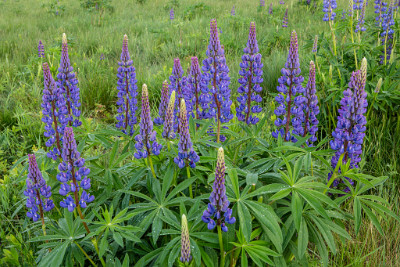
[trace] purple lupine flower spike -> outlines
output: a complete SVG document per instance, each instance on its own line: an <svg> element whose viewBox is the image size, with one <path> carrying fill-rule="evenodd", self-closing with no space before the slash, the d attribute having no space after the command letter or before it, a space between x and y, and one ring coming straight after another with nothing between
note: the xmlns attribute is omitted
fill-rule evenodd
<svg viewBox="0 0 400 267"><path fill-rule="evenodd" d="M319 121L316 117L319 113L318 99L316 95L315 69L315 65L312 60L310 63L309 75L309 79L306 87L304 91L303 103L300 106L300 110L297 112L295 117L292 122L294 129L292 133L302 136L311 135L311 136L307 141L307 143L310 147L317 139L315 135L318 130L318 125Z"/></svg>
<svg viewBox="0 0 400 267"><path fill-rule="evenodd" d="M85 191L91 188L90 179L86 176L90 174L90 169L84 166L85 160L78 151L76 142L72 128L66 127L64 132L62 156L63 162L60 163L58 167L60 173L57 174L57 178L61 185L59 191L60 195L67 197L60 202L60 206L69 210L67 211L73 212L76 207L86 208L88 203L92 202L94 200L94 196L92 196Z"/></svg>
<svg viewBox="0 0 400 267"><path fill-rule="evenodd" d="M284 5L286 3L282 0L280 0L279 3L279 4Z"/></svg>
<svg viewBox="0 0 400 267"><path fill-rule="evenodd" d="M364 26L365 19L364 21L365 16L366 6L366 2L364 2L362 6L362 7L359 18L358 19L358 23L357 23L355 31L356 33L360 31L366 31L366 29Z"/></svg>
<svg viewBox="0 0 400 267"><path fill-rule="evenodd" d="M216 167L215 176L215 180L213 186L213 190L209 197L210 202L207 208L203 213L202 219L207 225L209 230L214 229L216 225L221 226L222 231L227 232L228 230L226 224L232 224L236 222L235 217L232 217L232 209L228 208L230 203L227 198L226 194L225 181L225 168L224 151L222 147L218 151L217 163Z"/></svg>
<svg viewBox="0 0 400 267"><path fill-rule="evenodd" d="M353 1L355 0L349 0L348 7L348 12L347 12L349 17L353 17L354 12L354 8Z"/></svg>
<svg viewBox="0 0 400 267"><path fill-rule="evenodd" d="M263 90L260 85L263 81L262 76L263 72L262 69L263 65L261 62L261 55L259 52L256 36L256 27L254 22L251 22L250 26L249 37L246 48L244 48L244 54L242 57L242 61L240 65L241 69L239 72L240 77L238 81L240 85L238 89L239 97L237 98L239 105L236 109L237 117L239 121L243 121L249 124L256 124L260 119L256 116L252 116L251 113L256 114L260 113L263 109L257 104L252 106L251 102L259 103L263 100L259 94Z"/></svg>
<svg viewBox="0 0 400 267"><path fill-rule="evenodd" d="M187 93L188 88L187 87L187 81L186 77L183 76L184 72L180 62L179 58L175 58L173 67L172 74L169 78L170 82L169 89L169 94L171 95L174 90L175 92L175 100L174 121L174 130L176 131L180 130L178 128L179 123L178 121L180 100L184 98Z"/></svg>
<svg viewBox="0 0 400 267"><path fill-rule="evenodd" d="M181 254L180 261L183 263L190 263L190 262L192 259L191 253L190 242L189 232L187 219L185 215L185 214L182 215L181 232Z"/></svg>
<svg viewBox="0 0 400 267"><path fill-rule="evenodd" d="M38 57L41 58L45 58L44 47L44 46L41 40L39 40L38 49Z"/></svg>
<svg viewBox="0 0 400 267"><path fill-rule="evenodd" d="M43 224L44 222L44 211L49 211L54 208L54 203L50 198L52 193L51 192L51 187L47 185L38 166L35 155L33 154L28 154L29 161L28 174L26 182L27 188L24 192L24 194L27 198L26 202L26 206L28 209L27 216L35 221L41 218Z"/></svg>
<svg viewBox="0 0 400 267"><path fill-rule="evenodd" d="M274 4L270 3L269 10L268 11L269 15L272 15L273 13L273 5Z"/></svg>
<svg viewBox="0 0 400 267"><path fill-rule="evenodd" d="M279 105L274 112L277 117L275 124L279 129L271 134L276 139L280 134L285 141L290 141L295 142L297 141L291 133L290 128L290 124L293 115L296 116L297 112L300 111L299 106L303 102L301 94L305 91L301 84L304 79L300 74L301 72L298 51L298 44L297 35L294 30L291 35L290 49L285 67L281 70L282 76L278 79L279 85L277 89L280 94L275 99Z"/></svg>
<svg viewBox="0 0 400 267"><path fill-rule="evenodd" d="M171 21L174 20L174 11L172 7L170 10L170 19Z"/></svg>
<svg viewBox="0 0 400 267"><path fill-rule="evenodd" d="M194 118L194 112L195 114L196 119L202 119L202 110L207 108L208 107L201 104L200 97L202 92L201 89L201 77L202 75L197 57L192 57L191 60L191 66L188 77L188 87L190 88L191 94L188 99L190 100L191 98L191 101L187 101L190 103L191 109L191 114Z"/></svg>
<svg viewBox="0 0 400 267"><path fill-rule="evenodd" d="M116 119L117 120L116 127L122 131L122 132L131 136L134 134L134 126L137 122L136 114L137 106L137 83L135 69L133 66L133 61L131 60L128 48L128 39L127 35L124 35L121 54L117 76L118 80L117 86L118 92L117 97L118 95L117 105L118 107ZM129 134L128 131L128 126L129 128Z"/></svg>
<svg viewBox="0 0 400 267"><path fill-rule="evenodd" d="M229 87L230 82L229 73L229 69L226 62L224 49L220 42L218 31L217 23L216 19L212 19L210 25L210 41L206 52L207 58L203 60L202 90L202 96L200 97L200 101L204 106L208 104L208 109L204 110L203 115L202 113L203 118L216 118L218 125L217 141L224 141L225 137L219 135L221 123L229 122L234 117L230 110L232 102L230 98L231 93Z"/></svg>
<svg viewBox="0 0 400 267"><path fill-rule="evenodd" d="M381 58L380 64L386 64L390 59L394 43L393 37L394 33L393 26L395 25L394 16L394 7L391 3L390 6L386 8L386 10L382 15L382 21L381 25L382 27L382 31L380 35L381 37L381 42L382 46L384 46L383 54Z"/></svg>
<svg viewBox="0 0 400 267"><path fill-rule="evenodd" d="M231 16L235 16L235 6L233 6L231 10Z"/></svg>
<svg viewBox="0 0 400 267"><path fill-rule="evenodd" d="M335 19L336 15L337 14L333 11L337 8L337 4L336 0L324 0L323 5L323 12L325 12L323 19L323 21L332 21Z"/></svg>
<svg viewBox="0 0 400 267"><path fill-rule="evenodd" d="M365 115L368 104L367 99L367 94L364 89L365 89L367 63L365 57L362 62L361 69L353 72L349 84L349 88L343 92L344 96L341 101L341 106L338 117L337 127L333 133L334 140L330 141L330 145L332 149L336 150L335 155L331 158L331 164L332 168L335 168L341 155L344 154L343 163L347 163L350 159L350 168L358 168L358 164L361 160L362 148L363 140L365 136L366 126L366 119ZM339 181L335 180L331 186L336 187L339 185ZM351 179L346 177L352 186L354 183ZM329 173L328 180L332 178L332 173ZM345 191L348 192L349 190L346 186Z"/></svg>
<svg viewBox="0 0 400 267"><path fill-rule="evenodd" d="M265 5L265 0L260 0L260 7L264 7Z"/></svg>
<svg viewBox="0 0 400 267"><path fill-rule="evenodd" d="M159 108L159 117L155 118L154 120L154 124L158 125L162 125L164 122L165 117L168 105L169 86L167 81L165 80L163 83L161 93L161 98Z"/></svg>
<svg viewBox="0 0 400 267"><path fill-rule="evenodd" d="M61 90L65 98L68 112L67 116L69 126L78 127L83 123L79 119L81 114L80 107L81 106L80 99L80 90L78 86L78 81L76 75L73 71L73 68L70 62L68 51L67 37L64 32L62 40L62 50L60 63L57 76L58 80L57 85Z"/></svg>
<svg viewBox="0 0 400 267"><path fill-rule="evenodd" d="M288 26L288 9L286 9L282 22L282 26L283 28L287 28Z"/></svg>
<svg viewBox="0 0 400 267"><path fill-rule="evenodd" d="M156 135L156 131L153 130L153 122L150 115L150 109L148 92L147 85L143 83L142 92L142 105L140 125L140 133L135 136L136 144L135 142L135 147L137 151L134 155L137 159L150 157L152 153L154 155L159 155L163 145L157 143Z"/></svg>
<svg viewBox="0 0 400 267"><path fill-rule="evenodd" d="M163 130L162 137L167 139L170 140L175 139L176 135L174 129L174 120L175 100L175 92L174 90L171 94L167 109L166 110L164 122L164 126Z"/></svg>
<svg viewBox="0 0 400 267"><path fill-rule="evenodd" d="M353 9L356 10L362 10L363 6L364 0L354 0L354 2Z"/></svg>
<svg viewBox="0 0 400 267"><path fill-rule="evenodd" d="M318 45L318 35L315 35L313 46L312 51L312 53L316 54L317 53Z"/></svg>
<svg viewBox="0 0 400 267"><path fill-rule="evenodd" d="M376 19L376 25L380 27L382 23L383 19L383 15L387 10L387 3L382 0L375 0L375 14L377 14Z"/></svg>
<svg viewBox="0 0 400 267"><path fill-rule="evenodd" d="M44 135L49 140L45 143L48 148L49 146L49 151L47 155L50 159L56 160L58 156L61 156L61 144L65 128L68 122L68 118L66 116L68 112L65 99L60 89L56 84L51 74L50 69L47 63L43 63L42 67L43 69L44 87L41 106L43 115L42 120L46 125Z"/></svg>
<svg viewBox="0 0 400 267"><path fill-rule="evenodd" d="M174 162L178 165L179 168L183 168L187 165L192 168L196 168L196 162L198 162L200 158L194 150L193 147L190 136L186 107L184 99L182 98L180 108L180 115L179 119L180 121L179 125L180 129L180 138L178 146L179 151L178 152L178 157L174 158Z"/></svg>

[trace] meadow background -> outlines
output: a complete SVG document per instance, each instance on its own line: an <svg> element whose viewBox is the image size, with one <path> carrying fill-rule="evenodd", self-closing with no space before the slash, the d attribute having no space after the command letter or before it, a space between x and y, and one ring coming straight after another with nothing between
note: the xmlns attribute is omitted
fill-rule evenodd
<svg viewBox="0 0 400 267"><path fill-rule="evenodd" d="M399 215L400 129L400 64L396 58L400 48L395 42L394 56L385 68L378 65L379 52L376 46L377 32L374 25L373 1L368 5L366 19L367 30L356 45L350 44L345 22L340 22L341 11L349 6L347 1L338 1L336 29L339 55L342 60L334 60L330 49L330 30L328 24L322 21L322 1L317 1L316 9L312 0L310 6L303 1L293 0L281 5L276 1L267 0L263 9L258 0L235 1L231 0L174 0L170 1L152 0L121 0L109 2L113 9L107 9L101 19L97 11L84 9L78 0L43 1L33 0L1 0L0 6L0 259L9 257L7 250L24 247L24 251L33 257L32 243L24 243L23 238L26 221L19 220L24 211L20 208L23 185L20 179L22 169L14 165L20 157L44 147L43 130L40 109L43 81L41 65L42 61L37 55L37 44L41 39L45 48L46 60L55 74L60 60L61 37L63 33L67 33L70 58L79 80L83 115L89 128L108 127L115 123L116 105L116 76L123 35L127 34L129 38L129 50L136 69L139 91L143 82L148 85L153 115L157 112L162 82L171 74L174 57L180 57L185 74L190 65L190 57L196 56L203 61L209 38L209 23L212 18L217 18L221 41L224 46L231 79L232 98L236 98L237 81L242 52L247 40L250 21L256 21L258 42L264 65L263 84L263 106L265 114L270 118L269 127L273 127L274 98L280 72L286 60L291 31L296 29L299 39L299 51L303 76L307 76L308 64L315 57L311 51L315 34L319 36L318 62L321 73L317 73L317 89L321 105L327 107L320 113L326 115L327 119L320 119L319 140L328 137L335 126L336 117L328 112L335 109L340 98L334 96L340 94L346 86L351 72L355 69L352 52L356 48L360 61L365 55L370 63L366 89L369 94L374 90L380 76L384 78L383 86L369 115L361 165L362 172L377 176L384 175L389 177L388 181L373 192L389 201L392 210ZM400 227L394 219L377 216L386 235L380 235L368 221L363 221L360 233L351 240L339 242L338 254L332 257L331 266L399 266ZM288 7L288 28L281 28L283 14ZM175 12L175 19L171 21L169 15L171 7ZM273 15L268 15L268 7L273 1ZM235 6L236 16L231 15L231 6ZM398 34L397 20L395 27Z"/></svg>

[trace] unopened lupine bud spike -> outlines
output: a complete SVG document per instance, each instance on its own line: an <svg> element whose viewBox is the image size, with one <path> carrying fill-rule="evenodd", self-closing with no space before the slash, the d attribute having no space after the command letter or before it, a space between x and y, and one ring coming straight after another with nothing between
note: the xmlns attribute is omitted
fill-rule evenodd
<svg viewBox="0 0 400 267"><path fill-rule="evenodd" d="M174 120L175 100L175 91L172 91L168 105L165 116L164 122L164 126L163 130L162 137L167 139L170 140L175 139L176 135L174 129Z"/></svg>
<svg viewBox="0 0 400 267"><path fill-rule="evenodd" d="M375 93L379 93L382 85L382 79L381 77L378 81L378 82L374 91Z"/></svg>
<svg viewBox="0 0 400 267"><path fill-rule="evenodd" d="M154 123L157 125L162 125L164 122L165 117L167 108L168 106L169 86L167 81L165 80L163 83L161 91L161 98L159 106L159 117L158 117L154 119Z"/></svg>
<svg viewBox="0 0 400 267"><path fill-rule="evenodd" d="M315 35L313 46L312 52L315 53L317 53L318 45L318 35Z"/></svg>
<svg viewBox="0 0 400 267"><path fill-rule="evenodd" d="M183 263L189 263L192 259L191 253L190 242L189 232L187 219L185 215L185 214L182 215L181 232L181 254L180 261Z"/></svg>

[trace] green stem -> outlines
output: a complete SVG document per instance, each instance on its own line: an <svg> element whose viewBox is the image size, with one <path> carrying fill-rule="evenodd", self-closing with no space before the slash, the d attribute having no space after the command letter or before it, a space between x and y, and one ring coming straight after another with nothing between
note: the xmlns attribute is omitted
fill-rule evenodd
<svg viewBox="0 0 400 267"><path fill-rule="evenodd" d="M351 18L350 21L350 28L352 43L354 46L354 41L353 26L353 18ZM357 56L356 51L354 47L353 50L354 54L355 62L356 69L358 69L358 67Z"/></svg>
<svg viewBox="0 0 400 267"><path fill-rule="evenodd" d="M219 223L217 227L219 240L221 257L220 262L220 267L224 267L225 265L225 254L223 244L222 233L221 226Z"/></svg>
<svg viewBox="0 0 400 267"><path fill-rule="evenodd" d="M166 140L168 152L170 152L171 149L169 140L167 138Z"/></svg>
<svg viewBox="0 0 400 267"><path fill-rule="evenodd" d="M154 169L151 157L151 155L148 156L148 160L151 170L152 174L155 179L157 179Z"/></svg>
<svg viewBox="0 0 400 267"><path fill-rule="evenodd" d="M97 267L97 266L94 262L82 247L75 241L74 242L86 257L91 263L92 265Z"/></svg>
<svg viewBox="0 0 400 267"><path fill-rule="evenodd" d="M193 199L193 197L192 184L189 185L189 190L190 198ZM187 164L186 168L187 170L187 178L190 179L190 168Z"/></svg>
<svg viewBox="0 0 400 267"><path fill-rule="evenodd" d="M104 260L100 255L99 249L98 247L96 238L92 238L92 240L91 240L99 257L103 267L107 266L106 265L105 261Z"/></svg>

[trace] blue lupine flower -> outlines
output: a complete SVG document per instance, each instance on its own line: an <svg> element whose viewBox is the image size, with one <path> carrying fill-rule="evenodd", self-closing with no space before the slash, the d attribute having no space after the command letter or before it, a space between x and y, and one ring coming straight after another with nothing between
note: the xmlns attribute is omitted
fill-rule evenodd
<svg viewBox="0 0 400 267"><path fill-rule="evenodd" d="M134 126L137 122L136 114L137 106L137 84L135 69L133 66L133 62L130 57L128 47L128 38L126 34L124 36L121 55L119 65L117 76L118 78L118 83L117 87L118 91L118 98L117 103L118 107L116 121L117 119L116 127L122 130L123 133L128 134L127 130L129 125L129 134L131 137L134 133Z"/></svg>
<svg viewBox="0 0 400 267"><path fill-rule="evenodd" d="M41 40L39 40L38 49L38 57L41 58L45 58L44 47L44 46Z"/></svg>
<svg viewBox="0 0 400 267"><path fill-rule="evenodd" d="M323 19L323 21L333 21L335 18L336 14L334 11L337 7L337 5L336 0L324 0L323 7L323 12L325 12Z"/></svg>
<svg viewBox="0 0 400 267"><path fill-rule="evenodd" d="M231 16L235 16L235 6L233 6L231 10Z"/></svg>
<svg viewBox="0 0 400 267"><path fill-rule="evenodd" d="M283 28L287 28L288 26L288 9L286 9L282 22L282 26Z"/></svg>
<svg viewBox="0 0 400 267"><path fill-rule="evenodd" d="M381 26L383 19L383 15L387 10L387 3L382 0L375 0L375 14L377 14L376 18L376 22L377 26Z"/></svg>
<svg viewBox="0 0 400 267"><path fill-rule="evenodd" d="M366 5L366 3L365 1L361 10L360 15L358 19L358 23L357 23L355 31L356 33L360 31L366 31L366 27L365 29L364 24L365 21L364 21Z"/></svg>
<svg viewBox="0 0 400 267"><path fill-rule="evenodd" d="M294 30L291 35L290 49L285 67L281 70L282 76L278 79L279 85L277 89L280 94L275 99L279 105L274 112L277 117L275 124L279 129L271 134L276 139L280 134L284 140L296 142L296 138L291 134L290 127L291 117L296 115L299 110L299 105L301 105L303 101L302 93L304 92L304 88L301 85L304 79L300 74L301 72L298 51L298 44L297 35Z"/></svg>
<svg viewBox="0 0 400 267"><path fill-rule="evenodd" d="M203 213L202 220L206 223L209 230L213 230L216 225L221 226L221 231L227 232L228 230L226 224L232 224L236 222L235 217L232 217L232 209L228 208L230 203L227 198L226 194L225 179L225 170L224 151L222 147L218 151L218 155L216 168L215 175L215 180L213 186L213 190L209 197L210 202L207 208Z"/></svg>
<svg viewBox="0 0 400 267"><path fill-rule="evenodd" d="M85 160L80 154L77 149L76 141L74 137L73 129L67 126L64 131L62 157L63 161L59 164L58 168L60 172L57 174L57 178L61 185L59 191L60 195L67 196L60 203L60 207L66 208L71 212L73 212L74 208L78 206L85 208L87 204L94 200L94 196L89 195L85 190L90 189L90 178L86 177L90 174L90 169L84 166Z"/></svg>
<svg viewBox="0 0 400 267"><path fill-rule="evenodd" d="M272 15L273 13L273 4L271 3L269 7L268 13L270 14L268 15Z"/></svg>
<svg viewBox="0 0 400 267"><path fill-rule="evenodd" d="M394 12L394 8L391 4L386 10L386 12L382 14L382 31L380 35L381 35L381 43L385 48L383 51L383 56L382 54L380 63L385 65L387 61L390 60L391 53L393 48L393 37L394 31L392 27L395 24L393 16Z"/></svg>
<svg viewBox="0 0 400 267"><path fill-rule="evenodd" d="M262 76L263 72L262 69L263 65L261 62L261 55L259 52L256 36L256 27L254 22L251 22L250 26L249 37L246 48L244 48L244 54L242 57L242 61L240 65L241 70L239 72L240 77L238 81L240 85L238 89L239 97L237 98L239 105L236 109L236 114L239 121L243 121L249 124L256 124L260 119L256 116L252 116L250 113L257 114L263 110L258 104L251 106L252 102L259 103L263 100L259 94L263 90L260 85L263 81Z"/></svg>
<svg viewBox="0 0 400 267"><path fill-rule="evenodd" d="M315 135L318 130L318 125L319 121L316 117L319 113L318 99L316 94L315 73L315 65L312 60L310 63L309 75L309 79L306 87L304 91L304 97L302 98L302 102L296 115L292 122L294 128L292 133L300 136L305 136L308 134L312 136L307 140L307 143L310 147L317 139Z"/></svg>
<svg viewBox="0 0 400 267"><path fill-rule="evenodd" d="M161 98L159 106L159 117L155 118L154 120L154 124L158 125L162 125L164 122L165 117L168 105L169 87L168 82L165 80L163 83L161 93Z"/></svg>
<svg viewBox="0 0 400 267"><path fill-rule="evenodd" d="M184 99L186 96L188 88L187 87L187 81L186 77L183 76L184 72L180 62L179 58L175 58L173 67L172 74L169 78L170 82L169 91L170 96L174 90L175 92L175 100L174 121L174 130L177 131L178 129L179 121L178 123L179 111L179 107L181 99Z"/></svg>
<svg viewBox="0 0 400 267"><path fill-rule="evenodd" d="M265 5L265 0L260 0L260 7L264 7Z"/></svg>
<svg viewBox="0 0 400 267"><path fill-rule="evenodd" d="M178 157L174 158L174 162L178 165L179 168L183 168L187 165L192 168L196 168L196 162L198 162L200 158L194 150L192 142L190 137L188 121L186 107L184 99L181 99L180 114L179 118L180 122L179 126L180 128L179 132L180 134L180 138L178 146Z"/></svg>
<svg viewBox="0 0 400 267"><path fill-rule="evenodd" d="M135 142L135 147L137 151L134 155L137 159L150 157L152 153L154 155L159 155L163 145L157 143L156 135L156 131L153 130L153 122L151 118L149 101L147 85L143 83L142 92L142 105L140 125L140 133L135 136L136 144Z"/></svg>
<svg viewBox="0 0 400 267"><path fill-rule="evenodd" d="M226 63L224 49L221 45L218 33L217 21L212 18L210 25L210 41L206 52L207 58L203 60L203 65L202 69L203 71L201 85L202 83L202 94L199 101L204 105L208 105L207 109L203 111L202 118L216 118L218 125L218 134L221 123L229 122L233 117L230 109L232 102L230 99L231 92L229 88L230 80L229 75L229 69ZM223 140L222 136L217 136L217 140Z"/></svg>
<svg viewBox="0 0 400 267"><path fill-rule="evenodd" d="M164 124L163 130L162 137L168 139L166 140L170 140L175 139L176 135L174 129L174 120L175 100L175 92L174 90L171 94L170 98L166 112L164 121L163 125Z"/></svg>
<svg viewBox="0 0 400 267"><path fill-rule="evenodd" d="M364 0L354 0L354 2L353 9L356 10L362 10L363 6Z"/></svg>
<svg viewBox="0 0 400 267"><path fill-rule="evenodd" d="M190 244L190 240L188 226L187 218L186 218L185 214L182 215L181 234L181 254L180 261L183 263L188 263L192 260Z"/></svg>
<svg viewBox="0 0 400 267"><path fill-rule="evenodd" d="M344 154L343 163L347 163L350 159L350 168L358 168L358 164L361 160L362 148L363 140L365 136L366 126L366 120L365 113L368 105L367 100L367 93L365 92L366 74L366 60L364 57L362 64L361 69L353 72L349 84L349 88L343 92L344 96L341 101L341 107L338 112L339 112L337 124L337 127L332 134L334 138L330 143L332 149L337 150L331 160L331 164L332 168L335 168L341 155ZM339 184L339 181L335 180L332 185L336 188ZM346 178L353 186L354 182L349 178ZM332 177L332 173L329 173L328 180ZM347 187L345 191L350 191Z"/></svg>
<svg viewBox="0 0 400 267"><path fill-rule="evenodd" d="M44 218L43 211L49 211L54 208L54 203L50 198L52 193L51 192L51 187L47 185L38 166L35 155L33 154L28 154L29 161L28 174L26 182L27 188L24 192L24 194L27 198L26 202L26 206L28 209L27 216L35 221L36 221L40 218Z"/></svg>
<svg viewBox="0 0 400 267"><path fill-rule="evenodd" d="M73 71L73 67L70 63L67 40L65 33L64 32L62 40L62 50L60 63L57 76L58 80L57 85L61 90L66 100L66 104L68 112L67 116L69 126L79 127L82 123L79 119L81 113L80 109L79 109L81 105L80 100L80 90L78 86L78 81L76 75Z"/></svg>
<svg viewBox="0 0 400 267"><path fill-rule="evenodd" d="M170 19L171 21L174 20L174 11L172 7L170 10Z"/></svg>
<svg viewBox="0 0 400 267"><path fill-rule="evenodd" d="M61 144L65 128L68 122L68 118L66 116L68 112L65 99L60 89L56 84L51 74L50 69L47 63L43 63L42 67L43 69L44 87L41 106L43 115L42 120L45 124L45 129L44 136L49 140L45 143L49 150L47 156L55 161L61 154Z"/></svg>
<svg viewBox="0 0 400 267"><path fill-rule="evenodd" d="M318 43L318 35L315 35L313 46L312 51L312 53L315 53L313 54L317 53Z"/></svg>
<svg viewBox="0 0 400 267"><path fill-rule="evenodd" d="M190 105L190 113L188 109L188 112L192 117L196 116L196 119L202 119L202 110L207 108L207 105L203 105L205 104L200 101L201 92L202 94L201 87L201 78L202 74L200 68L197 57L191 57L191 67L187 78L188 84L188 88L187 93L185 98L188 108ZM196 113L196 115L193 114Z"/></svg>

